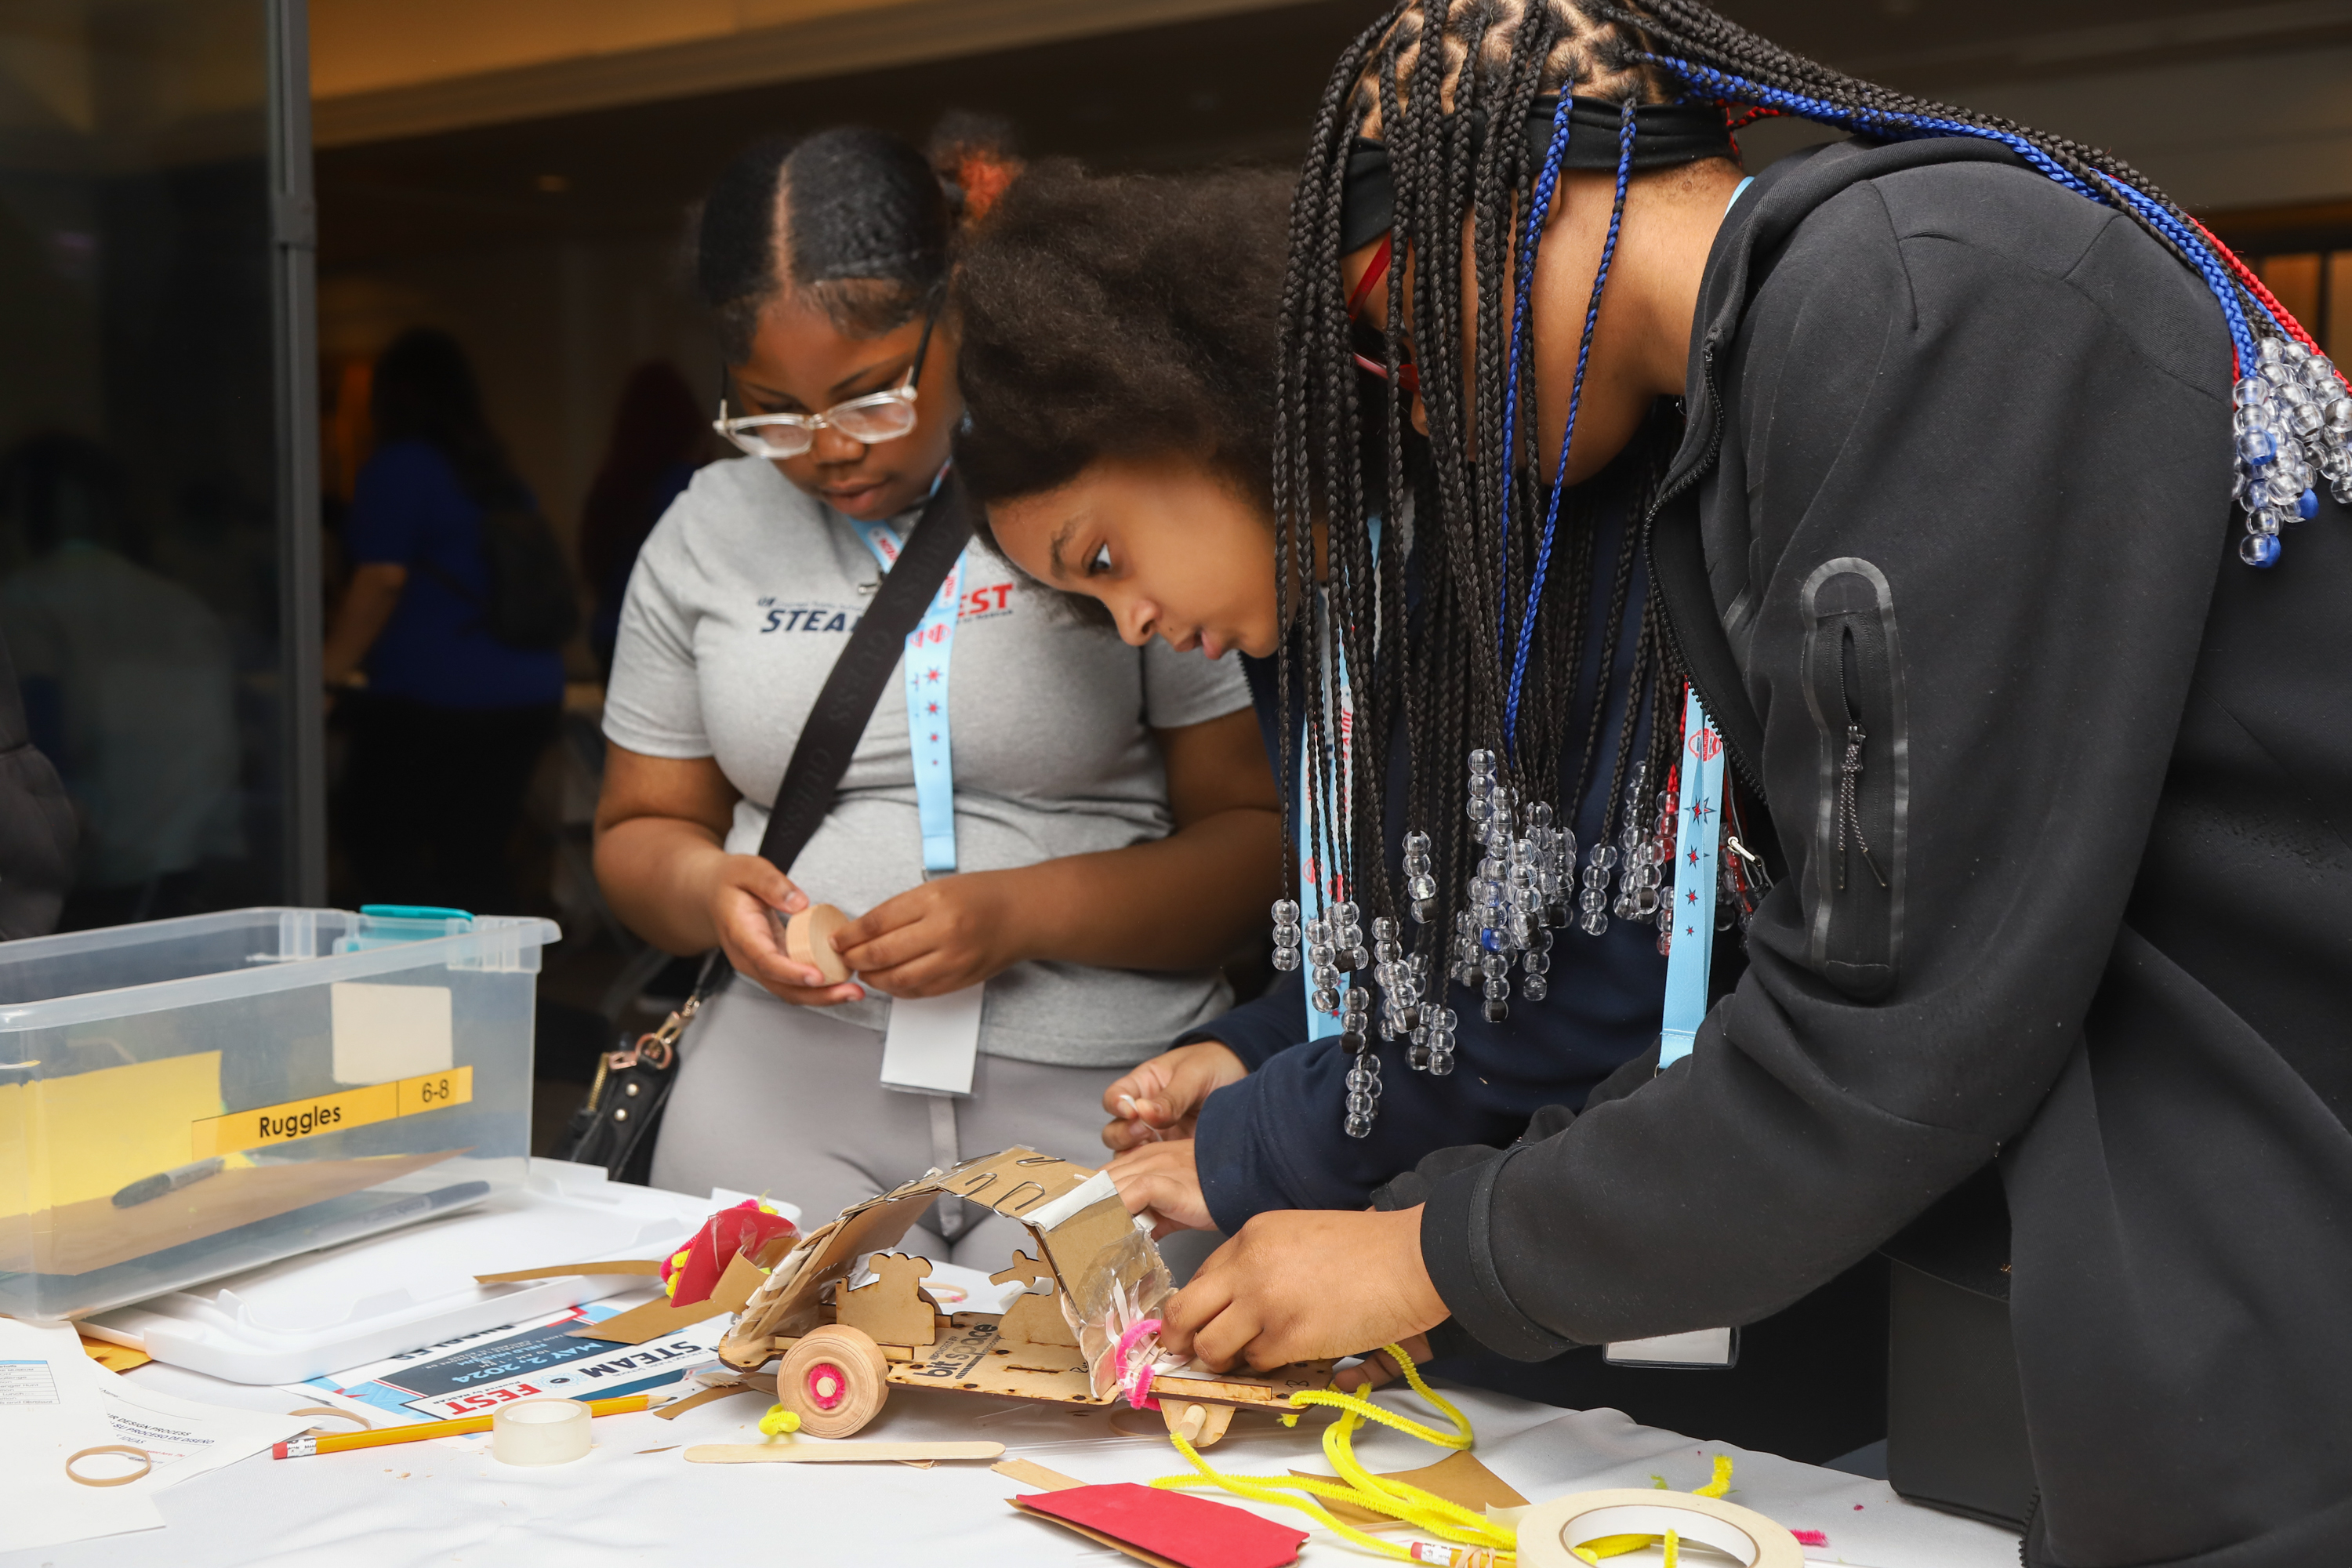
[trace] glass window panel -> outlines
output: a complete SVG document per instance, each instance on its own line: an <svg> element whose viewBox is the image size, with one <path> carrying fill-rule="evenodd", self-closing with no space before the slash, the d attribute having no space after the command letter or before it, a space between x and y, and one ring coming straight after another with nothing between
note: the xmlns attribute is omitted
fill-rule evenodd
<svg viewBox="0 0 2352 1568"><path fill-rule="evenodd" d="M65 924L82 927L279 900L284 894L286 777L281 581L269 101L271 37L265 0L0 0L0 631L11 648L37 742L57 763L77 806L83 842Z"/></svg>

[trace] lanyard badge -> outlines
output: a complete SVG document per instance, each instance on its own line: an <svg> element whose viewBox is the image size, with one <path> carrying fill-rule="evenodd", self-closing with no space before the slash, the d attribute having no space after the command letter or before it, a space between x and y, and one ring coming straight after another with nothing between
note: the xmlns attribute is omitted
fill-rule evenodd
<svg viewBox="0 0 2352 1568"><path fill-rule="evenodd" d="M950 705L951 663L964 563L960 556L916 629L908 635L904 662L906 702L926 877L954 872L957 864L953 771ZM972 1090L984 987L976 985L932 998L893 998L880 1074L884 1087L939 1096L968 1096ZM887 574L901 553L901 538L887 523L860 525L858 533ZM943 1123L938 1106L934 1108L934 1143L940 1144L940 1126L947 1128L944 1164L954 1163L951 1110Z"/></svg>
<svg viewBox="0 0 2352 1568"><path fill-rule="evenodd" d="M1706 1015L1715 919L1725 765L1724 747L1695 690L1686 692L1681 752L1674 909L1659 1053L1660 1073L1690 1055L1696 1032ZM1617 1366L1690 1369L1727 1369L1737 1363L1739 1339L1735 1328L1717 1328L1608 1344L1604 1361Z"/></svg>
<svg viewBox="0 0 2352 1568"><path fill-rule="evenodd" d="M952 752L949 702L950 672L963 563L959 557L917 628L908 635L905 659L905 694L922 840L924 870L928 876L952 872L956 867ZM887 575L903 548L899 535L887 522L863 525L858 531Z"/></svg>

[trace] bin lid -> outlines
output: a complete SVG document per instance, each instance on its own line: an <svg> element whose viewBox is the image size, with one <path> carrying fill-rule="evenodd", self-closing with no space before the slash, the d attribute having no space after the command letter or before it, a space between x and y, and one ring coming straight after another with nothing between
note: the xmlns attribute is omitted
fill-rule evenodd
<svg viewBox="0 0 2352 1568"><path fill-rule="evenodd" d="M292 1384L487 1329L644 1287L643 1275L591 1275L483 1286L472 1276L574 1260L657 1258L682 1247L713 1210L740 1194L700 1197L609 1181L599 1168L538 1158L522 1186L495 1192L471 1209L323 1251L310 1253L93 1316L80 1325L92 1337L134 1346L168 1363L243 1384Z"/></svg>

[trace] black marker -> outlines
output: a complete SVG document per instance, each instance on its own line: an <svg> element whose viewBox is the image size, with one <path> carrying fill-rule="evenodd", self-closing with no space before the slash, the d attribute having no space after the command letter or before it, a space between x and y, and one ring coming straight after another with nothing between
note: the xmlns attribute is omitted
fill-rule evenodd
<svg viewBox="0 0 2352 1568"><path fill-rule="evenodd" d="M111 1203L117 1208L128 1208L146 1203L217 1173L224 1168L224 1159L215 1156L141 1179L127 1185L112 1195Z"/></svg>

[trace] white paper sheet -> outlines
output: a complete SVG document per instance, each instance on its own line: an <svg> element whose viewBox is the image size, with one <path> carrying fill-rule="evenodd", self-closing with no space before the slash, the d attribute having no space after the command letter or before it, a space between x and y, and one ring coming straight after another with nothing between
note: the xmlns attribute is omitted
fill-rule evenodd
<svg viewBox="0 0 2352 1568"><path fill-rule="evenodd" d="M977 985L934 997L893 999L879 1079L885 1088L926 1093L969 1096L976 1060L984 986Z"/></svg>
<svg viewBox="0 0 2352 1568"><path fill-rule="evenodd" d="M117 1488L77 1484L66 1472L66 1460L79 1450L119 1443L105 1411L98 1380L109 1374L89 1359L70 1325L43 1326L0 1317L0 1476L5 1476L5 1506L0 1506L0 1550L46 1546L163 1526L163 1521L152 1500L152 1476ZM84 1474L101 1479L119 1474L138 1462L126 1456L101 1456L83 1461Z"/></svg>
<svg viewBox="0 0 2352 1568"><path fill-rule="evenodd" d="M268 1449L276 1443L322 1423L331 1430L343 1430L341 1425L313 1415L276 1415L194 1402L156 1390L93 1364L99 1392L114 1435L110 1441L147 1448L153 1465L152 1485L163 1489ZM315 1401L289 1399L289 1410Z"/></svg>

